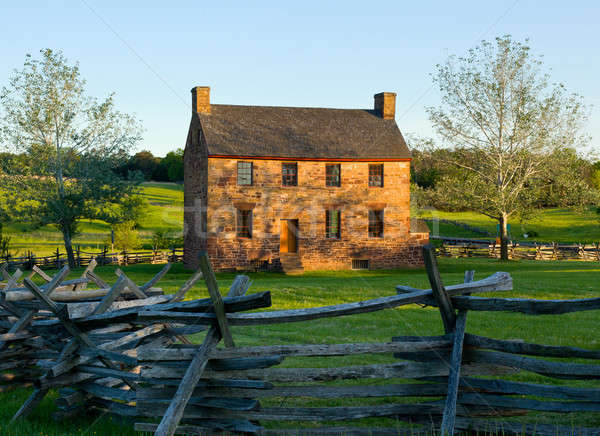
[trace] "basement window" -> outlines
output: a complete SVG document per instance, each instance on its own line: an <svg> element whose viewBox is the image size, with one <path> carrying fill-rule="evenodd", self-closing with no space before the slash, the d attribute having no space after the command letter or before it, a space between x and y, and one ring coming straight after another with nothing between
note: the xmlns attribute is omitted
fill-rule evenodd
<svg viewBox="0 0 600 436"><path fill-rule="evenodd" d="M383 187L383 164L369 164L369 187Z"/></svg>
<svg viewBox="0 0 600 436"><path fill-rule="evenodd" d="M370 266L369 263L370 265L369 259L352 259L352 269L355 270L368 270Z"/></svg>
<svg viewBox="0 0 600 436"><path fill-rule="evenodd" d="M382 238L384 229L384 215L383 210L369 210L368 236L374 238Z"/></svg>
<svg viewBox="0 0 600 436"><path fill-rule="evenodd" d="M241 238L252 238L252 210L237 210L237 236Z"/></svg>
<svg viewBox="0 0 600 436"><path fill-rule="evenodd" d="M326 164L326 186L331 187L337 187L341 186L341 169L340 164Z"/></svg>
<svg viewBox="0 0 600 436"><path fill-rule="evenodd" d="M244 185L248 186L252 185L252 172L253 166L252 162L237 161L237 184L244 186Z"/></svg>
<svg viewBox="0 0 600 436"><path fill-rule="evenodd" d="M298 186L298 170L297 163L282 163L282 186Z"/></svg>

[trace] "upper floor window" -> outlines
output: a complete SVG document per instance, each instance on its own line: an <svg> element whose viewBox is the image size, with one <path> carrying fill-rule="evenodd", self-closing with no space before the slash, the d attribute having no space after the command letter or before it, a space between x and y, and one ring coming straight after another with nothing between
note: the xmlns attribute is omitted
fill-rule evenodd
<svg viewBox="0 0 600 436"><path fill-rule="evenodd" d="M369 210L368 237L383 238L384 224L384 215L383 210Z"/></svg>
<svg viewBox="0 0 600 436"><path fill-rule="evenodd" d="M237 161L237 185L252 185L252 177L253 163L251 162Z"/></svg>
<svg viewBox="0 0 600 436"><path fill-rule="evenodd" d="M326 210L326 238L339 239L341 234L340 228L341 216L340 210Z"/></svg>
<svg viewBox="0 0 600 436"><path fill-rule="evenodd" d="M335 187L339 187L341 184L341 168L340 164L326 164L326 186Z"/></svg>
<svg viewBox="0 0 600 436"><path fill-rule="evenodd" d="M236 232L238 237L245 238L252 238L252 210L237 210L237 225Z"/></svg>
<svg viewBox="0 0 600 436"><path fill-rule="evenodd" d="M298 170L297 163L282 163L282 186L297 186L298 182Z"/></svg>
<svg viewBox="0 0 600 436"><path fill-rule="evenodd" d="M383 168L383 164L369 164L369 186L378 187L383 187L383 175L384 177Z"/></svg>

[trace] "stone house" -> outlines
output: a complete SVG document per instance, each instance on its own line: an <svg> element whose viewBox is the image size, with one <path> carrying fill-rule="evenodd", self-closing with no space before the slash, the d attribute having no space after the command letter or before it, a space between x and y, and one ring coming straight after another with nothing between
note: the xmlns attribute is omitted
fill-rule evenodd
<svg viewBox="0 0 600 436"><path fill-rule="evenodd" d="M393 268L422 263L420 246L428 241L428 233L410 233L410 153L395 120L395 94L386 92L375 95L373 110L225 105L210 103L210 87L194 87L192 91L192 115L184 156L185 179L184 244L184 262L189 267L196 267L198 253L206 249L215 270L283 267L285 271L329 269Z"/></svg>

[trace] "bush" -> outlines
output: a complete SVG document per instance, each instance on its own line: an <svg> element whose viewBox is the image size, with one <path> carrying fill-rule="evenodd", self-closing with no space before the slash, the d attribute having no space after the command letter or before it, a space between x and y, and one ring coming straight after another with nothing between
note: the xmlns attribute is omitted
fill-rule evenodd
<svg viewBox="0 0 600 436"><path fill-rule="evenodd" d="M135 223L131 221L126 222L117 224L114 227L114 246L119 250L129 251L138 248L141 244L139 236L139 232L135 228Z"/></svg>

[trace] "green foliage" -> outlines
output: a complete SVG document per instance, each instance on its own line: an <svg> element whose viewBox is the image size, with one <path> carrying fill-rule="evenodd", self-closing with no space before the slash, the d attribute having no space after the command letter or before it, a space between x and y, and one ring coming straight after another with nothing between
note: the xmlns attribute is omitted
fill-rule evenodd
<svg viewBox="0 0 600 436"><path fill-rule="evenodd" d="M161 162L161 165L166 168L169 180L175 182L183 181L184 176L183 157L183 149L178 149L175 151L169 152Z"/></svg>
<svg viewBox="0 0 600 436"><path fill-rule="evenodd" d="M3 176L3 187L20 206L18 211L8 209L9 213L24 215L36 220L38 226L52 224L61 231L71 267L74 263L72 239L77 233L80 220L94 217L99 208L111 203L119 203L123 197L133 193L137 180L127 180L118 175L118 169L126 162L130 151L140 139L140 128L136 119L115 109L113 94L101 102L85 95L85 80L81 78L78 64L70 65L61 53L47 49L41 51L41 57L37 59L27 56L23 69L14 73L7 86L2 89L0 126L3 145L12 146L26 157L28 165L9 177Z"/></svg>
<svg viewBox="0 0 600 436"><path fill-rule="evenodd" d="M141 221L147 213L148 202L142 195L133 193L129 195L125 195L117 202L104 204L97 211L95 217L112 225L129 221L131 222L137 227L139 226Z"/></svg>
<svg viewBox="0 0 600 436"><path fill-rule="evenodd" d="M139 236L139 232L135 228L135 223L128 221L116 224L114 227L114 247L119 250L129 251L140 247L141 241Z"/></svg>
<svg viewBox="0 0 600 436"><path fill-rule="evenodd" d="M3 233L3 226L1 222L0 223L0 257L5 258L11 255L10 249L11 247L11 237L9 236L4 236Z"/></svg>
<svg viewBox="0 0 600 436"><path fill-rule="evenodd" d="M163 230L158 230L153 233L152 238L152 242L151 247L153 250L166 249L177 248L183 246L183 238L171 237Z"/></svg>

